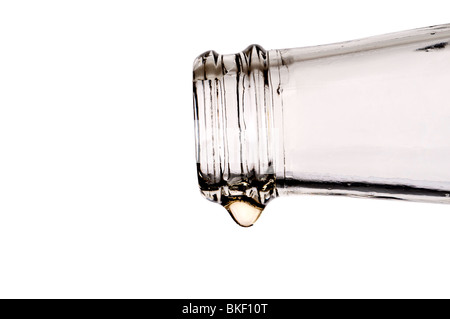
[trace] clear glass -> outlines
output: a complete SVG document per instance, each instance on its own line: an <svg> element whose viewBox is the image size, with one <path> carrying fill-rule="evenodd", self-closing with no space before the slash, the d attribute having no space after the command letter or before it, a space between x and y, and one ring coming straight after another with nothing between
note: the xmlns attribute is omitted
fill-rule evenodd
<svg viewBox="0 0 450 319"><path fill-rule="evenodd" d="M224 206L241 226L249 226L254 223L266 204L274 197L287 194L308 194L341 195L446 203L450 203L450 91L450 25L441 25L341 43L305 48L266 51L256 44L237 54L221 55L209 50L194 61L193 86L198 178L201 191L205 197Z"/></svg>

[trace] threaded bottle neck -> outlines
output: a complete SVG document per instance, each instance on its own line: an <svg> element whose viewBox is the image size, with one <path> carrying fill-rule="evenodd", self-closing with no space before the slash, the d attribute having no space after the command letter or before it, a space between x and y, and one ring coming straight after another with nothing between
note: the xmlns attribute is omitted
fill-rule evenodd
<svg viewBox="0 0 450 319"><path fill-rule="evenodd" d="M278 74L274 79L270 69L268 52L255 44L240 53L228 55L220 55L213 51L209 51L199 56L194 63L193 84L198 174L200 188L207 198L225 205L231 200L244 197L252 200L258 205L263 205L276 195L275 180L276 160L275 140L280 130L275 126L276 114L274 92L277 88Z"/></svg>

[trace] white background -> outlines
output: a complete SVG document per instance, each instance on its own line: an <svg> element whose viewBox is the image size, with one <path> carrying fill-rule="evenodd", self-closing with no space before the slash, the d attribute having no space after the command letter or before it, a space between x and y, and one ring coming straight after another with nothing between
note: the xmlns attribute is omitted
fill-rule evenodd
<svg viewBox="0 0 450 319"><path fill-rule="evenodd" d="M221 206L206 201L199 193L196 179L192 101L192 62L197 55L211 48L221 53L236 53L254 42L271 49L321 44L450 22L447 1L260 1L231 1L5 1L0 3L0 297L69 297L206 298L425 297L450 297L450 207L444 205L312 196L280 198L271 203L255 226L245 229L236 225Z"/></svg>

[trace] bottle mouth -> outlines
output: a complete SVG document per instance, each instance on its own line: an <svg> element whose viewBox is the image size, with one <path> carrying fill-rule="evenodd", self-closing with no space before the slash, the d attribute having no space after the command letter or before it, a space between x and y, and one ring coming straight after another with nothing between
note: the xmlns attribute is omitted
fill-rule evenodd
<svg viewBox="0 0 450 319"><path fill-rule="evenodd" d="M193 89L197 167L200 190L205 197L226 207L233 201L251 200L254 205L264 205L277 194L275 174L275 151L274 98L272 80L269 65L268 52L256 44L239 53L228 55L220 55L213 51L208 51L201 55L194 61L193 76Z"/></svg>

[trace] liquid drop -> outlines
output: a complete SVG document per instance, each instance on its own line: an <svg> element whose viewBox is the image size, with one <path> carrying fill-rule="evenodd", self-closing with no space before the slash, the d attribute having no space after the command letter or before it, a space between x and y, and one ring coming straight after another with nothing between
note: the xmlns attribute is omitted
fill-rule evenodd
<svg viewBox="0 0 450 319"><path fill-rule="evenodd" d="M231 202L224 206L238 225L245 227L249 227L253 225L259 217L264 208L250 203L246 201L240 200L236 200Z"/></svg>

